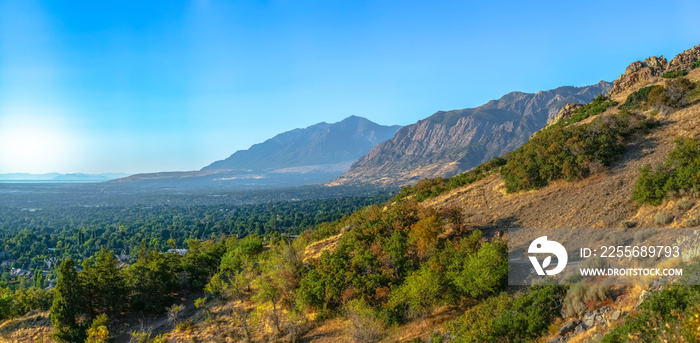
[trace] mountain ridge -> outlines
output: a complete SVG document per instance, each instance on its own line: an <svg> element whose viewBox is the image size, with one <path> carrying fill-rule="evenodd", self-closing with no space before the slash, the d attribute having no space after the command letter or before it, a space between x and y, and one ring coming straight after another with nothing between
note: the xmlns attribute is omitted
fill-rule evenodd
<svg viewBox="0 0 700 343"><path fill-rule="evenodd" d="M142 173L111 181L115 183L127 183L132 182L147 183L156 187L186 186L193 187L209 187L216 186L256 188L265 187L295 186L324 183L339 176L348 169L353 162L370 151L373 146L392 137L400 127L399 125L388 126L380 125L360 116L350 116L336 123L321 122L304 128L298 128L284 132L244 150L238 150L225 159L213 162L199 170L170 172Z"/></svg>
<svg viewBox="0 0 700 343"><path fill-rule="evenodd" d="M248 149L237 151L225 159L214 162L200 170L242 170L267 171L275 169L313 165L333 164L356 160L367 152L375 145L391 137L401 127L397 125L389 126L379 125L365 118L357 116L350 116L337 123L331 123L321 122L305 128L299 128L281 133L261 143L255 144Z"/></svg>
<svg viewBox="0 0 700 343"><path fill-rule="evenodd" d="M563 86L551 90L534 93L510 92L479 107L447 111L437 111L432 115L413 124L402 127L393 138L376 146L367 154L354 163L350 170L328 185L333 185L357 183L370 183L386 185L400 185L415 182L425 177L451 176L467 170L494 157L515 149L527 140L531 134L544 127L548 119L553 118L568 102L586 103L599 94L605 94L613 87L611 82L601 81L597 84L583 87Z"/></svg>

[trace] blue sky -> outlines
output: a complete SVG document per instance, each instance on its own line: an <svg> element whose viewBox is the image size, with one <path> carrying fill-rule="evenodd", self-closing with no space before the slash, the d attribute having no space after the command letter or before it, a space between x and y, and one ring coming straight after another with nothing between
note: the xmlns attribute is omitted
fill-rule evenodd
<svg viewBox="0 0 700 343"><path fill-rule="evenodd" d="M355 114L382 124L410 124L437 111L477 106L513 90L532 92L568 85L580 86L617 78L632 61L654 55L671 56L700 43L700 5L693 1L670 2L632 1L613 3L598 1L577 2L363 1L60 1L0 0L0 172L144 172L196 169L285 131L323 121L334 122Z"/></svg>

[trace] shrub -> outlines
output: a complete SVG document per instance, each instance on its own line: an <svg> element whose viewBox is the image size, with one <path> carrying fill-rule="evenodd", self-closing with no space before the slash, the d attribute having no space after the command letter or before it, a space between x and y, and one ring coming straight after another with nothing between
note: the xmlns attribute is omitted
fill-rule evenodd
<svg viewBox="0 0 700 343"><path fill-rule="evenodd" d="M130 342L143 343L164 343L169 341L164 335L158 335L153 338L152 333L148 332L136 332L136 331L132 333Z"/></svg>
<svg viewBox="0 0 700 343"><path fill-rule="evenodd" d="M442 278L441 274L430 269L427 263L420 270L407 277L402 285L391 292L389 303L392 308L403 306L407 307L410 316L424 318L429 314L431 310L441 302L444 291L442 285Z"/></svg>
<svg viewBox="0 0 700 343"><path fill-rule="evenodd" d="M653 205L658 205L671 194L683 190L697 190L700 179L700 141L690 138L676 139L676 146L662 164L658 165L653 169L650 164L645 166L640 170L640 174L634 186L632 198L640 204L646 203Z"/></svg>
<svg viewBox="0 0 700 343"><path fill-rule="evenodd" d="M689 218L684 222L684 226L687 227L695 227L700 226L700 215L696 215L691 218Z"/></svg>
<svg viewBox="0 0 700 343"><path fill-rule="evenodd" d="M667 213L660 211L662 212L658 212L654 217L654 220L655 224L660 225L666 225L672 222L674 218L674 216Z"/></svg>
<svg viewBox="0 0 700 343"><path fill-rule="evenodd" d="M575 114L568 118L560 121L549 127L561 126L565 126L574 123L578 122L592 116L599 114L603 112L609 108L617 105L617 102L610 99L600 94L588 104L578 109Z"/></svg>
<svg viewBox="0 0 700 343"><path fill-rule="evenodd" d="M375 342L380 340L384 334L384 324L378 317L372 308L362 299L352 299L347 305L347 316L349 320L348 326L346 328L348 336L355 342Z"/></svg>
<svg viewBox="0 0 700 343"><path fill-rule="evenodd" d="M700 68L700 60L695 62L690 66L694 69L697 68Z"/></svg>
<svg viewBox="0 0 700 343"><path fill-rule="evenodd" d="M685 70L679 70L675 71L671 71L666 73L661 76L664 78L676 78L684 76L688 74L689 73Z"/></svg>
<svg viewBox="0 0 700 343"><path fill-rule="evenodd" d="M648 97L650 92L654 89L661 87L662 86L655 85L653 86L645 87L634 92L629 95L624 103L617 108L620 110L628 110L638 108L640 108L642 104L648 101Z"/></svg>
<svg viewBox="0 0 700 343"><path fill-rule="evenodd" d="M562 299L564 294L565 288L557 286L541 286L539 287L532 287L530 293L524 295L514 300L513 304L509 311L500 312L493 321L493 335L498 338L507 338L510 342L532 341L541 336L547 329L554 319L558 317L561 310Z"/></svg>
<svg viewBox="0 0 700 343"><path fill-rule="evenodd" d="M450 322L446 325L446 329L456 338L456 342L463 343L472 343L491 342L496 340L493 330L493 320L501 313L509 311L514 299L506 293L501 293L500 295L487 298L482 302L467 309L463 315Z"/></svg>
<svg viewBox="0 0 700 343"><path fill-rule="evenodd" d="M503 243L498 241L482 244L477 252L463 256L464 248L468 239L464 239L457 252L453 256L445 274L456 295L461 296L468 296L474 298L478 298L486 294L492 293L500 289L506 282L508 274L507 255L507 246Z"/></svg>
<svg viewBox="0 0 700 343"><path fill-rule="evenodd" d="M656 321L669 321L674 322L677 314L686 311L690 305L697 304L700 297L699 288L690 286L678 286L674 287L670 287L654 293L643 301L639 308L637 313L626 317L623 323L612 330L603 338L602 342L613 343L630 341L630 337L654 337L658 335L662 325L652 325Z"/></svg>
<svg viewBox="0 0 700 343"><path fill-rule="evenodd" d="M546 186L550 181L561 179L571 181L584 178L607 166L625 151L623 143L624 137L637 131L647 129L650 125L637 114L615 115L598 118L590 123L571 126L559 126L544 130L513 152L507 155L507 162L501 169L501 175L505 182L507 192L535 189Z"/></svg>
<svg viewBox="0 0 700 343"><path fill-rule="evenodd" d="M87 331L87 336L86 343L104 343L108 342L109 336L109 332L107 328L108 319L105 314L100 314L93 321L90 328Z"/></svg>
<svg viewBox="0 0 700 343"><path fill-rule="evenodd" d="M594 305L598 303L612 298L614 294L612 287L603 285L573 285L568 290L563 303L562 311L566 317L571 317L583 314L589 307L589 305Z"/></svg>
<svg viewBox="0 0 700 343"><path fill-rule="evenodd" d="M648 94L647 104L651 107L661 110L667 107L670 108L681 108L689 104L688 96L692 90L697 86L686 78L677 78L668 82L668 87L660 86L652 89Z"/></svg>
<svg viewBox="0 0 700 343"><path fill-rule="evenodd" d="M686 211L690 209L694 206L695 203L692 201L686 199L679 201L676 205L678 209L682 211Z"/></svg>

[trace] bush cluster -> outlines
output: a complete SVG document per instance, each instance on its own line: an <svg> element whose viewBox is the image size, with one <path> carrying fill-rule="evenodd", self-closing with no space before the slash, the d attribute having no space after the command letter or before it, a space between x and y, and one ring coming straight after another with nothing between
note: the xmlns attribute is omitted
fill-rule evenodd
<svg viewBox="0 0 700 343"><path fill-rule="evenodd" d="M443 234L448 226L459 226L459 217L420 207L415 199L397 202L384 210L377 206L357 214L355 227L344 235L333 252L324 251L319 259L301 279L297 293L297 299L303 306L332 311L338 311L354 299L363 299L386 323L399 322L407 318L418 318L426 316L434 307L444 303L456 304L466 299L480 299L499 290L505 285L507 276L507 246L499 240L483 242L481 233L477 230L460 238L446 238Z"/></svg>
<svg viewBox="0 0 700 343"><path fill-rule="evenodd" d="M511 192L541 188L547 185L551 181L561 179L568 181L578 180L603 170L616 158L624 152L623 138L635 132L648 129L651 124L638 115L631 113L622 113L617 116L609 116L598 118L590 123L580 125L557 127L541 132L515 151L507 155L507 162L501 169L501 175L505 182L507 191Z"/></svg>
<svg viewBox="0 0 700 343"><path fill-rule="evenodd" d="M684 76L688 74L689 73L685 70L679 70L675 71L671 71L666 73L661 76L664 78L676 78Z"/></svg>
<svg viewBox="0 0 700 343"><path fill-rule="evenodd" d="M524 342L533 341L542 335L555 318L559 317L566 288L559 286L532 286L528 292L515 297L503 293L498 296L490 297L481 303L470 308L461 316L447 324L446 328L456 338L453 342L505 342Z"/></svg>
<svg viewBox="0 0 700 343"><path fill-rule="evenodd" d="M682 190L696 192L700 181L700 140L689 138L683 138L675 141L676 147L662 163L654 167L650 165L646 165L640 170L640 174L634 186L632 198L640 204L645 204L658 205L671 194L677 193Z"/></svg>
<svg viewBox="0 0 700 343"><path fill-rule="evenodd" d="M658 86L649 91L647 104L652 108L659 109L670 108L677 109L686 106L690 103L689 98L690 93L697 85L685 78L677 78L668 82L668 86Z"/></svg>
<svg viewBox="0 0 700 343"><path fill-rule="evenodd" d="M582 107L577 110L575 114L568 118L562 120L553 125L552 125L547 128L551 128L559 126L566 126L575 123L579 122L587 118L594 116L603 112L609 108L617 105L618 103L600 94L589 103Z"/></svg>
<svg viewBox="0 0 700 343"><path fill-rule="evenodd" d="M617 108L620 110L629 110L643 107L641 106L648 101L648 97L650 92L655 89L662 86L654 85L653 86L645 87L638 90L634 92L629 95L624 103Z"/></svg>
<svg viewBox="0 0 700 343"><path fill-rule="evenodd" d="M617 343L633 341L657 341L652 338L661 338L665 327L671 327L671 325L663 325L663 322L669 323L673 323L678 320L678 316L686 312L700 301L700 289L693 286L678 286L669 288L654 293L641 304L636 312L626 317L623 323L612 330L603 338L602 342L607 343ZM648 338L648 340L644 340L640 338Z"/></svg>

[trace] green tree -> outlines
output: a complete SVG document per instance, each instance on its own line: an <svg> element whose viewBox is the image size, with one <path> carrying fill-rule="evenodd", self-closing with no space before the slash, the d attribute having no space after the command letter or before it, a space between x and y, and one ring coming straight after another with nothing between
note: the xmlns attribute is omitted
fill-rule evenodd
<svg viewBox="0 0 700 343"><path fill-rule="evenodd" d="M33 280L33 286L37 288L43 288L43 274L39 269L35 269L34 271Z"/></svg>
<svg viewBox="0 0 700 343"><path fill-rule="evenodd" d="M262 304L270 302L273 307L269 314L269 316L275 326L277 332L281 332L279 302L281 298L281 292L279 288L269 276L263 276L255 280L256 285L258 289L258 292L253 299Z"/></svg>
<svg viewBox="0 0 700 343"><path fill-rule="evenodd" d="M431 269L428 264L424 264L420 270L415 272L406 278L403 284L391 292L389 303L391 307L395 308L401 306L406 306L409 314L415 317L425 318L435 306L439 305L443 298L444 288L442 285L442 275L438 272Z"/></svg>
<svg viewBox="0 0 700 343"><path fill-rule="evenodd" d="M81 319L85 309L84 305L84 298L82 292L82 287L79 281L78 273L75 269L75 264L70 258L61 263L58 269L58 276L54 296L53 304L51 308L51 319L54 329L52 336L55 341L71 343L84 341L85 337L84 328Z"/></svg>
<svg viewBox="0 0 700 343"><path fill-rule="evenodd" d="M13 296L12 292L8 289L3 289L5 288L0 287L0 319L5 319L9 318L12 312L12 308Z"/></svg>
<svg viewBox="0 0 700 343"><path fill-rule="evenodd" d="M98 254L94 257L86 260L83 264L83 271L80 276L84 287L88 291L90 303L90 311L92 318L96 317L98 313L106 313L112 315L120 313L125 307L127 299L128 289L122 270L118 267L114 253L110 250L102 248Z"/></svg>
<svg viewBox="0 0 700 343"><path fill-rule="evenodd" d="M508 271L506 246L501 242L496 241L482 244L478 251L464 256L463 250L456 253L449 266L446 275L450 283L453 287L457 295L465 295L473 298L477 298L485 294L494 292L504 286Z"/></svg>
<svg viewBox="0 0 700 343"><path fill-rule="evenodd" d="M104 343L108 342L109 332L107 327L108 319L105 314L100 314L93 321L90 328L87 331L87 338L85 343Z"/></svg>

